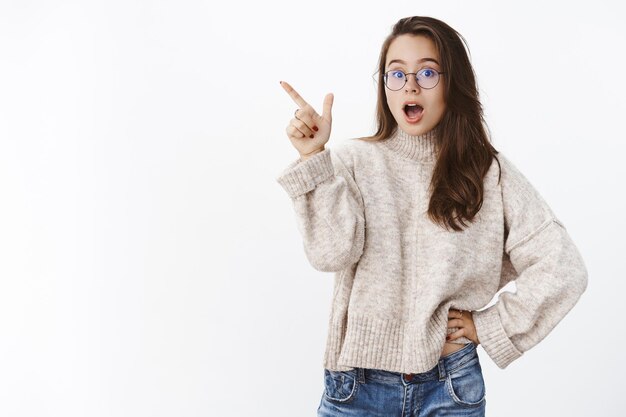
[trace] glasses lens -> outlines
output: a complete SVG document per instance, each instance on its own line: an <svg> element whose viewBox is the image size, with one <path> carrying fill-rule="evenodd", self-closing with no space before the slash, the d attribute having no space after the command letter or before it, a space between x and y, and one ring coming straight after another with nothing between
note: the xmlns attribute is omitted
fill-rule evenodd
<svg viewBox="0 0 626 417"><path fill-rule="evenodd" d="M437 85L439 78L438 72L430 68L424 68L417 73L418 84L423 88L428 89L435 87Z"/></svg>
<svg viewBox="0 0 626 417"><path fill-rule="evenodd" d="M391 90L399 90L404 86L405 82L405 74L401 71L397 70L393 70L386 73L386 78L385 83L387 87Z"/></svg>

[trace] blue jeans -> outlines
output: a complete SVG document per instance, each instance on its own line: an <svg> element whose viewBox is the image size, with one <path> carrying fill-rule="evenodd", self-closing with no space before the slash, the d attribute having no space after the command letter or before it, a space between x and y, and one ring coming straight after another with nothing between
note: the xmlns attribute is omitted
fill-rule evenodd
<svg viewBox="0 0 626 417"><path fill-rule="evenodd" d="M427 372L415 374L406 374L375 369L358 368L348 371L331 371L324 368L324 391L317 412L318 417L352 416L357 417L415 417L462 416L485 417L486 391L476 344L472 342L457 351L440 358L437 365Z"/></svg>

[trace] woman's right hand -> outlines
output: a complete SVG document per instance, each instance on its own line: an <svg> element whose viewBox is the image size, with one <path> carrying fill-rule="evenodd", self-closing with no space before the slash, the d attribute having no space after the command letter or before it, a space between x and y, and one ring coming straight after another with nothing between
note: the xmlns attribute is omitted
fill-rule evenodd
<svg viewBox="0 0 626 417"><path fill-rule="evenodd" d="M287 134L292 144L300 154L301 158L306 159L314 154L325 150L324 145L328 142L330 135L332 123L332 118L331 111L334 97L332 93L326 94L323 105L323 114L320 116L286 81L281 81L281 85L297 104L299 106L294 117L290 122L286 129Z"/></svg>

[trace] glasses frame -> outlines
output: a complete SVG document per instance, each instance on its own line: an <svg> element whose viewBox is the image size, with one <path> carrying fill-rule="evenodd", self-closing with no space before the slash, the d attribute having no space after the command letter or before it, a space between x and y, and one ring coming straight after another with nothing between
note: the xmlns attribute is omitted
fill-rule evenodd
<svg viewBox="0 0 626 417"><path fill-rule="evenodd" d="M428 89L433 89L438 85L441 78L439 77L441 74L445 74L445 72L441 72L429 67L421 69L415 73L406 73L399 69L393 69L386 71L383 75L383 82L386 88L392 91L398 91L405 87L405 86L408 81L408 75L415 75L416 82L421 88ZM417 75L424 70L430 70L438 74L437 83L432 87L423 87L420 83L420 81ZM388 74L395 71L398 71L404 73L404 84L399 88L395 90L390 88L387 84Z"/></svg>

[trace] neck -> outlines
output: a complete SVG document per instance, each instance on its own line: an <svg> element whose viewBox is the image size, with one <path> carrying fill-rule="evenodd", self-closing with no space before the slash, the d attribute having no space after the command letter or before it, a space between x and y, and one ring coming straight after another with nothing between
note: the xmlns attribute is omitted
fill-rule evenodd
<svg viewBox="0 0 626 417"><path fill-rule="evenodd" d="M439 146L439 128L438 126L427 132L420 135L410 135L403 130L398 126L394 132L388 138L383 140L382 143L393 152L405 158L418 161L432 161L436 159Z"/></svg>

